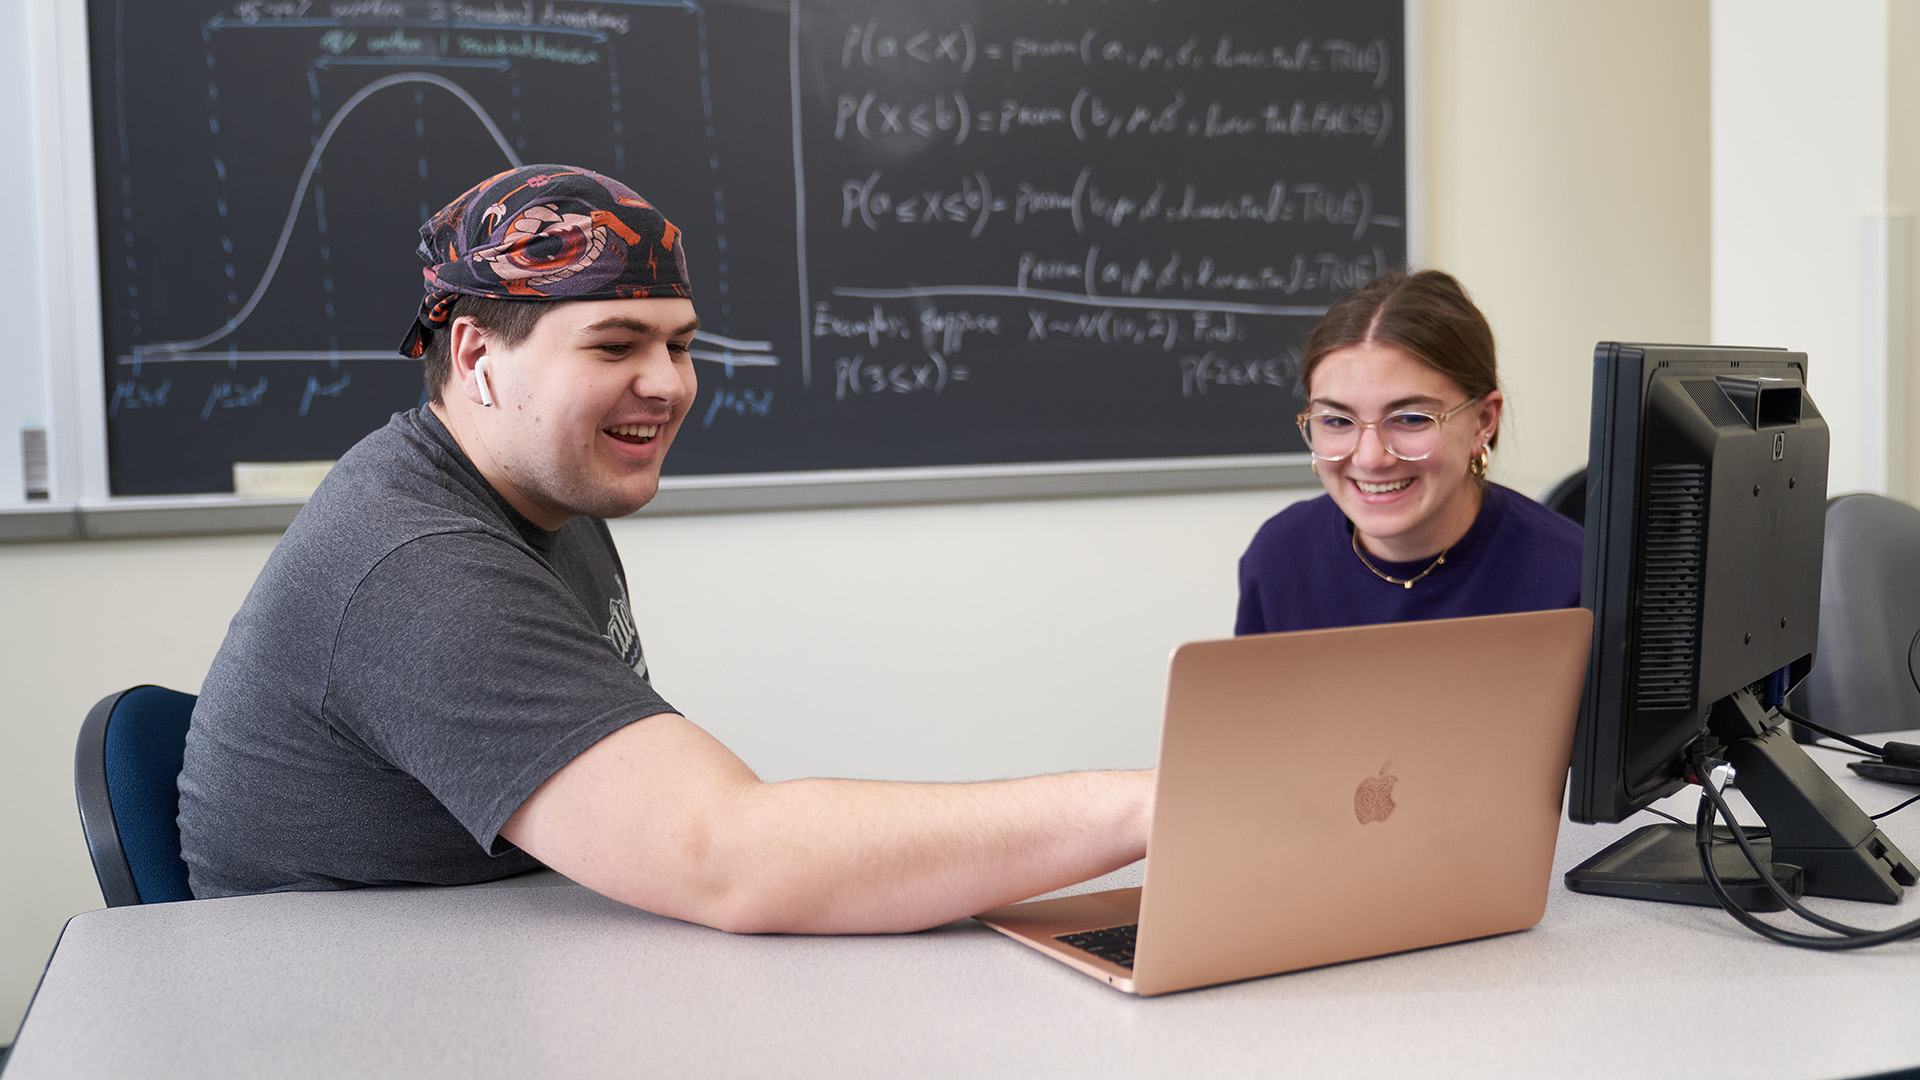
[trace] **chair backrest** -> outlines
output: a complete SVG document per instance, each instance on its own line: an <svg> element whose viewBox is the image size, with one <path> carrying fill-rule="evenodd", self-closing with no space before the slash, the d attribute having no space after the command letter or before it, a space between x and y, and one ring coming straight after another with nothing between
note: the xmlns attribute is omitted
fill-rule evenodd
<svg viewBox="0 0 1920 1080"><path fill-rule="evenodd" d="M1559 481L1540 500L1542 505L1580 524L1584 524L1587 490L1587 467L1582 468Z"/></svg>
<svg viewBox="0 0 1920 1080"><path fill-rule="evenodd" d="M81 727L75 758L75 783L84 835L105 902L111 907L192 899L176 821L178 806L177 778L182 766L185 738L196 696L153 686L141 686L107 696L91 709Z"/></svg>
<svg viewBox="0 0 1920 1080"><path fill-rule="evenodd" d="M1920 728L1920 509L1876 494L1848 494L1830 500L1826 511L1819 629L1813 670L1794 695L1794 702L1811 721L1848 733Z"/></svg>

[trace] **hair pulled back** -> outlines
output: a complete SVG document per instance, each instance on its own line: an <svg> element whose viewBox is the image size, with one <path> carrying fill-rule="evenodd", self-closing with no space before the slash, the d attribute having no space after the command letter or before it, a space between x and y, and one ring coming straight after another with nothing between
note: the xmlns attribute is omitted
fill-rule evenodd
<svg viewBox="0 0 1920 1080"><path fill-rule="evenodd" d="M1310 335L1301 363L1300 382L1310 398L1314 370L1327 356L1342 349L1370 343L1395 346L1450 378L1471 398L1482 397L1499 389L1493 333L1485 318L1456 279L1443 271L1424 270L1413 273L1393 271L1347 294L1330 307ZM1497 445L1498 431L1488 445Z"/></svg>

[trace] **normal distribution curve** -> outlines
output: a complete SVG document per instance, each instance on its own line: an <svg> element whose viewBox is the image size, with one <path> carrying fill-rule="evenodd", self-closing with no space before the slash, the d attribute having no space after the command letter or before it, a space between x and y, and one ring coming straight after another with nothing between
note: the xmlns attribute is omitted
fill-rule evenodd
<svg viewBox="0 0 1920 1080"><path fill-rule="evenodd" d="M240 310L215 331L193 340L133 345L132 351L135 362L155 354L175 354L198 350L233 333L253 312L273 280L289 242L313 176L332 137L347 117L362 103L378 92L398 85L422 83L445 89L469 108L480 121L513 168L523 164L485 108L461 86L441 76L427 72L413 71L387 76L368 83L349 98L328 122L306 161L270 260L256 287Z"/></svg>
<svg viewBox="0 0 1920 1080"><path fill-rule="evenodd" d="M444 89L469 108L493 139L512 169L524 164L483 105L458 84L442 76L422 71L410 71L382 77L362 87L337 110L319 136L304 166L267 267L243 307L216 330L192 340L132 345L130 363L153 361L195 352L230 335L250 317L274 279L295 227L311 180L332 137L347 117L372 95L397 85L423 83ZM719 346L721 352L695 351L695 358L732 366L776 366L779 359L769 353L771 342L741 340L702 330L695 336Z"/></svg>

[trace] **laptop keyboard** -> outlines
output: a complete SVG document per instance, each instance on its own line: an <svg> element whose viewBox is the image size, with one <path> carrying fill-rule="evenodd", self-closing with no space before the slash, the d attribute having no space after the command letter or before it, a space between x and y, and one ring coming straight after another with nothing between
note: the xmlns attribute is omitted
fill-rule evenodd
<svg viewBox="0 0 1920 1080"><path fill-rule="evenodd" d="M1056 940L1129 970L1133 968L1137 923L1054 936Z"/></svg>

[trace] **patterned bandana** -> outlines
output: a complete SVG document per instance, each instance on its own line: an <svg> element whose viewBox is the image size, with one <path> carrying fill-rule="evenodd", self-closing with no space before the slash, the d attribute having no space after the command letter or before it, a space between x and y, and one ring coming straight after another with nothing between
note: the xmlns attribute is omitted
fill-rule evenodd
<svg viewBox="0 0 1920 1080"><path fill-rule="evenodd" d="M424 264L425 298L399 352L411 358L423 357L430 334L448 326L454 299L460 295L513 299L590 300L665 297L692 298L680 231L651 205L624 185L585 169L556 165L529 165L495 175L453 201L421 226L418 254Z"/></svg>

